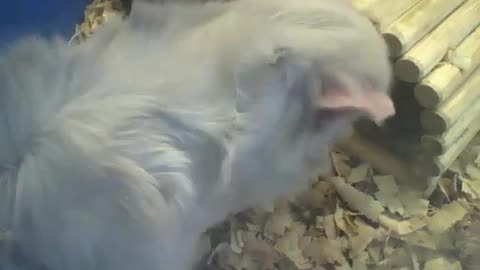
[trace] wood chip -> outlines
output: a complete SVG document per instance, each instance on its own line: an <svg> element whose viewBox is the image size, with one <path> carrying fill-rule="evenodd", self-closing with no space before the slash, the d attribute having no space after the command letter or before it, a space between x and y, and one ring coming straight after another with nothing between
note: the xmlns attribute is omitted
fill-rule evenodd
<svg viewBox="0 0 480 270"><path fill-rule="evenodd" d="M465 170L468 175L474 180L476 180L480 181L480 167L477 166L472 164L468 164Z"/></svg>
<svg viewBox="0 0 480 270"><path fill-rule="evenodd" d="M426 262L425 265L424 270L462 270L462 267L459 261L450 261L443 257L438 257L440 258L433 259Z"/></svg>
<svg viewBox="0 0 480 270"><path fill-rule="evenodd" d="M437 242L436 240L429 231L425 230L420 230L411 233L401 238L404 240L404 241L411 245L417 246L425 248L432 250L437 250Z"/></svg>
<svg viewBox="0 0 480 270"><path fill-rule="evenodd" d="M349 207L358 211L364 215L372 221L377 222L380 216L384 211L383 206L371 196L367 194L361 192L357 190L353 187L345 183L344 179L340 177L333 177L328 180L335 185L337 192L343 200L347 203Z"/></svg>
<svg viewBox="0 0 480 270"><path fill-rule="evenodd" d="M405 218L408 218L418 216L426 216L428 212L430 204L428 200L422 198L423 194L420 192L412 190L402 190L398 195L401 202L403 206L404 212L402 216Z"/></svg>
<svg viewBox="0 0 480 270"><path fill-rule="evenodd" d="M316 263L322 265L329 263L337 263L341 265L349 265L343 253L343 244L341 238L333 240L322 237L318 238L314 238L308 246L303 252L306 256L310 258Z"/></svg>
<svg viewBox="0 0 480 270"><path fill-rule="evenodd" d="M321 220L323 231L324 229L325 234L328 239L333 239L337 238L337 232L335 222L335 215L329 215L321 217L320 218L319 216L317 220Z"/></svg>
<svg viewBox="0 0 480 270"><path fill-rule="evenodd" d="M361 182L366 180L368 176L371 171L371 167L367 164L362 164L352 169L348 177L347 178L347 183L348 183L352 184Z"/></svg>
<svg viewBox="0 0 480 270"><path fill-rule="evenodd" d="M405 211L401 202L399 199L399 189L393 176L389 175L377 175L373 177L374 183L378 186L379 191L375 193L375 198L392 213L397 213L403 216Z"/></svg>
<svg viewBox="0 0 480 270"><path fill-rule="evenodd" d="M459 221L467 214L468 210L466 207L459 203L459 201L455 201L451 203L446 205L445 205L429 219L429 223L428 228L434 233L438 234L443 233L449 229Z"/></svg>
<svg viewBox="0 0 480 270"><path fill-rule="evenodd" d="M279 252L284 255L288 258L298 267L303 269L307 266L311 267L311 266L307 258L303 255L302 251L299 247L299 240L301 236L296 232L292 231L286 233L282 238L278 239L274 247Z"/></svg>
<svg viewBox="0 0 480 270"><path fill-rule="evenodd" d="M265 225L264 231L266 234L270 234L276 236L276 237L284 235L287 228L289 228L293 222L293 220L289 211L285 209L281 211L275 211L270 217L267 221Z"/></svg>
<svg viewBox="0 0 480 270"><path fill-rule="evenodd" d="M354 257L358 257L358 254L360 254L365 251L368 245L376 238L378 234L376 230L359 219L357 219L355 223L357 225L358 231L357 235L349 239L350 241L351 253Z"/></svg>
<svg viewBox="0 0 480 270"><path fill-rule="evenodd" d="M349 157L346 155L339 152L332 152L331 155L333 165L337 175L343 177L348 177L351 171L351 167L348 165Z"/></svg>
<svg viewBox="0 0 480 270"><path fill-rule="evenodd" d="M404 235L409 234L420 229L428 225L428 219L425 217L415 217L411 219L399 221L387 216L383 215L379 217L380 225L385 226L385 227L399 235Z"/></svg>
<svg viewBox="0 0 480 270"><path fill-rule="evenodd" d="M334 218L336 226L342 231L346 234L351 237L357 234L355 228L352 227L349 222L346 221L345 211L341 207L337 206L337 210L334 215Z"/></svg>

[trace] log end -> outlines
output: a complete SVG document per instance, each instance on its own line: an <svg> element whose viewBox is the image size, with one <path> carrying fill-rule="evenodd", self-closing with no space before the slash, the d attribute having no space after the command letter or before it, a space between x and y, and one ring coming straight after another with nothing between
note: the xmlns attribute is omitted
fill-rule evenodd
<svg viewBox="0 0 480 270"><path fill-rule="evenodd" d="M435 159L433 162L432 167L428 169L432 170L432 176L441 176L444 172L448 170L448 167L444 167L446 166L438 159Z"/></svg>
<svg viewBox="0 0 480 270"><path fill-rule="evenodd" d="M444 133L447 129L447 122L445 118L437 112L430 110L425 110L421 113L420 117L420 120L422 127L428 134L435 135Z"/></svg>
<svg viewBox="0 0 480 270"><path fill-rule="evenodd" d="M429 155L430 156L438 156L445 152L445 148L439 138L431 135L425 135L421 137L421 144L423 151Z"/></svg>
<svg viewBox="0 0 480 270"><path fill-rule="evenodd" d="M399 60L394 64L394 72L397 78L400 80L408 82L419 82L422 77L422 71L420 67L412 60L407 58L403 58Z"/></svg>
<svg viewBox="0 0 480 270"><path fill-rule="evenodd" d="M432 158L425 155L412 163L412 170L414 174L415 175L420 179L426 179L440 175L442 171L441 164L439 164L438 159L437 157Z"/></svg>
<svg viewBox="0 0 480 270"><path fill-rule="evenodd" d="M402 42L396 35L387 32L383 34L383 37L389 49L390 56L394 58L401 56L403 53L404 47Z"/></svg>
<svg viewBox="0 0 480 270"><path fill-rule="evenodd" d="M437 107L440 103L441 102L441 98L438 92L433 86L426 83L419 83L414 89L414 96L418 103L423 107L429 109L433 109Z"/></svg>
<svg viewBox="0 0 480 270"><path fill-rule="evenodd" d="M440 160L439 157L425 157L425 159L413 164L412 166L415 173L422 176L423 178L421 179L424 179L432 177L438 177L442 175L448 168L445 168L445 167Z"/></svg>

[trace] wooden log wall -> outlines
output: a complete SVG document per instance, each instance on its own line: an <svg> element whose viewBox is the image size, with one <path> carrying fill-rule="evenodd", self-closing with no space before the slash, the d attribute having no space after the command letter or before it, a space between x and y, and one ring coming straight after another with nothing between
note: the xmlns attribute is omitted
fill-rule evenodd
<svg viewBox="0 0 480 270"><path fill-rule="evenodd" d="M396 81L402 81L411 86L415 102L423 109L418 116L421 125L419 147L424 155L429 158L428 167L430 177L438 176L446 171L480 130L480 0L352 0L353 4L372 21L383 35L389 47ZM396 117L412 117L400 113ZM394 99L395 103L403 101Z"/></svg>

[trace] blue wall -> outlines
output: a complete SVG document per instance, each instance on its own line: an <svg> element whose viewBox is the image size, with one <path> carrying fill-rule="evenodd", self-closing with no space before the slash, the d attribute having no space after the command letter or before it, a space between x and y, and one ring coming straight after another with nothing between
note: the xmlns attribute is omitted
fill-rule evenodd
<svg viewBox="0 0 480 270"><path fill-rule="evenodd" d="M56 34L62 35L67 38L74 34L75 24L83 21L85 7L94 0L0 0L0 48L18 37L28 34L40 34L49 37Z"/></svg>

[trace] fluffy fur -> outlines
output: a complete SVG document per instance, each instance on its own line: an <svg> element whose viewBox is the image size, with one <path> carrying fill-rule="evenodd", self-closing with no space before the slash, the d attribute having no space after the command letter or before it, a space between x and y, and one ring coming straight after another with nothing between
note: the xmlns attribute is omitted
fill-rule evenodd
<svg viewBox="0 0 480 270"><path fill-rule="evenodd" d="M192 266L196 243L201 233L233 212L303 189L322 163L335 139L346 132L359 112L354 110L324 110L315 105L318 89L334 84L338 71L382 91L389 87L390 73L385 45L370 23L345 4L334 0L243 0L231 3L173 4L137 3L127 21L113 21L86 43L73 47L60 40L50 41L32 37L18 42L0 59L0 156L2 193L8 194L0 212L1 224L13 231L14 239L27 254L52 270L159 270L186 270Z"/></svg>

